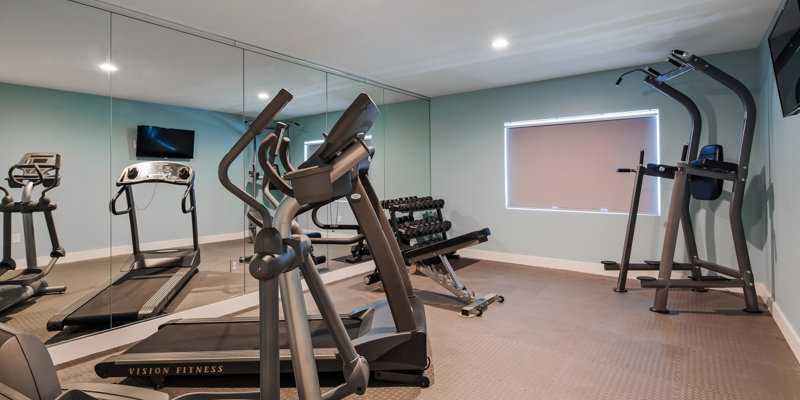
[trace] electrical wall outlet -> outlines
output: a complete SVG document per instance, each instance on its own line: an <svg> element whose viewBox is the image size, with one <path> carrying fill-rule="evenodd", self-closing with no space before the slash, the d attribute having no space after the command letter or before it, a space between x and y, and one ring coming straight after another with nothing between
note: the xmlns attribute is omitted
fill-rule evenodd
<svg viewBox="0 0 800 400"><path fill-rule="evenodd" d="M342 222L342 216L340 215L338 216L337 217L337 222L340 223Z"/></svg>
<svg viewBox="0 0 800 400"><path fill-rule="evenodd" d="M12 235L12 243L20 243L21 241L21 237L19 233L15 233L13 234Z"/></svg>
<svg viewBox="0 0 800 400"><path fill-rule="evenodd" d="M239 264L238 264L237 260L231 259L230 262L230 273L234 273L238 271Z"/></svg>

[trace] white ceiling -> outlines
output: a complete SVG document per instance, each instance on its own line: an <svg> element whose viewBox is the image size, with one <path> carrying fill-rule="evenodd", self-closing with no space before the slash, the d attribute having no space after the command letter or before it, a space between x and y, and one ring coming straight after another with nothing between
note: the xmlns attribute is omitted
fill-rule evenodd
<svg viewBox="0 0 800 400"><path fill-rule="evenodd" d="M408 0L393 2L371 0L321 1L287 1L239 0L232 2L208 0L107 0L108 3L324 65L428 96L436 96L661 61L671 49L680 48L702 55L754 48L759 44L781 0L574 0L565 3L535 0L468 1L444 0L430 1ZM380 103L409 99L368 85L248 52L215 42L63 0L0 0L0 81L229 112L255 112L265 103L256 99L257 92L273 93L286 86L296 97L285 112L290 116L342 109L359 91L367 91ZM496 36L507 36L511 46L499 52L489 44ZM111 74L99 70L98 64L110 59L121 69Z"/></svg>
<svg viewBox="0 0 800 400"><path fill-rule="evenodd" d="M109 3L353 73L384 83L429 96L436 96L661 61L671 49L680 48L701 55L754 48L759 44L781 0L574 0L569 1L529 0L466 1L462 0L417 0L275 1L253 0L222 1L208 0L104 0ZM502 51L493 50L489 44L495 36L507 36L511 46Z"/></svg>

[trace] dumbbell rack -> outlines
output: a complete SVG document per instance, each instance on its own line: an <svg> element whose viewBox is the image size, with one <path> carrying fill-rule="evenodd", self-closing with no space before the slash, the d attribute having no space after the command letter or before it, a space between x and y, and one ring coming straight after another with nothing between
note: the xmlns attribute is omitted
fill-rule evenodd
<svg viewBox="0 0 800 400"><path fill-rule="evenodd" d="M478 298L474 291L470 291L461 283L450 263L451 258L459 258L455 253L456 249L470 246L485 241L489 229L454 238L462 243L454 246L446 246L444 251L436 244L445 244L448 240L447 232L452 228L452 223L443 219L442 210L445 203L443 199L434 199L430 196L422 197L413 196L381 201L381 206L390 213L390 222L403 252L406 263L409 267L409 273L419 271L467 304L460 313L465 316L481 315L490 304L496 301L504 302L503 296L493 293ZM429 256L408 256L413 253L426 253L425 249L435 248L438 250L430 250ZM365 284L375 283L375 273L365 277ZM431 213L435 212L435 215L424 216L426 212ZM416 218L415 213L422 214L421 218ZM478 238L471 237L478 232Z"/></svg>

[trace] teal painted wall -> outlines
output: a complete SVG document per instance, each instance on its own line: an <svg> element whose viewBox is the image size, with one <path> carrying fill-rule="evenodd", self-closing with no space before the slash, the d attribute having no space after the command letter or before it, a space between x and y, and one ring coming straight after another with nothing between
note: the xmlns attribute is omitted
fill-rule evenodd
<svg viewBox="0 0 800 400"><path fill-rule="evenodd" d="M110 154L111 99L107 97L0 83L0 167L1 185L6 187L7 168L18 161L23 154L29 152L53 152L62 154L62 180L60 186L48 192L48 196L58 205L54 218L62 245L68 252L109 247L110 241L109 237L110 215L107 208L111 189ZM49 240L42 215L34 215L36 233L38 255L49 255ZM12 246L13 256L18 260L25 260L24 246L20 243ZM12 232L22 234L21 218L16 214L13 219L14 227ZM11 190L15 200L20 200L20 190ZM37 199L40 191L36 188L34 195Z"/></svg>
<svg viewBox="0 0 800 400"><path fill-rule="evenodd" d="M242 124L241 116L195 109L25 86L0 83L0 161L3 169L18 161L22 153L34 151L58 152L63 155L62 184L48 194L59 205L54 217L62 245L68 252L99 249L131 243L127 217L120 216L112 218L108 210L108 202L117 189L113 184L125 167L136 162L134 144L137 125L143 124L196 130L195 159L187 161L196 169L196 183L199 231L201 236L243 231L242 204L223 189L217 178L217 165L222 156L240 135ZM134 188L142 243L191 237L189 218L179 212L183 188L164 184L141 186ZM38 255L49 254L46 227L42 218L36 218ZM242 183L245 170L239 160L233 167L232 179ZM24 259L24 249L21 244L12 246L17 259ZM19 218L15 218L15 233L23 232Z"/></svg>
<svg viewBox="0 0 800 400"><path fill-rule="evenodd" d="M626 215L569 213L527 210L507 210L504 206L504 122L648 109L660 109L660 142L662 163L674 163L679 159L682 144L688 141L689 118L682 106L641 83L641 76L629 75L620 87L614 87L616 79L626 68L558 79L433 98L431 104L432 196L446 198L448 217L453 221L456 233L489 226L494 234L480 249L516 254L598 263L603 259L619 260L627 219ZM670 83L695 100L704 114L701 144L720 143L725 147L726 160L735 161L742 122L742 109L736 97L722 86L695 72L676 79ZM765 282L767 233L764 222L766 215L764 182L766 175L763 128L756 135L750 166L751 174L745 202L745 220L754 272L758 281ZM735 256L730 238L727 201L718 200L693 205L693 216L701 257L734 266ZM672 181L662 179L662 216L640 216L632 259L658 259L660 255ZM758 97L761 85L759 53L755 50L708 56L709 61L745 83ZM619 167L633 167L639 154L608 154L619 160ZM563 154L563 163L582 163L570 156L570 149L552 149ZM652 65L660 71L670 70L669 64ZM677 253L685 257L682 243ZM630 192L620 193L627 200Z"/></svg>
<svg viewBox="0 0 800 400"><path fill-rule="evenodd" d="M800 147L800 116L783 117L772 67L770 53L765 40L758 49L761 63L761 83L763 87L763 95L759 104L762 111L762 123L766 131L769 145L768 150L770 160L766 184L769 214L768 225L770 235L769 270L773 279L769 282L774 300L795 330L800 329L800 292L795 288L800 279L800 271L797 267L797 260L800 260L800 231L797 227L797 221L800 221L800 184L796 176L800 163L797 152Z"/></svg>

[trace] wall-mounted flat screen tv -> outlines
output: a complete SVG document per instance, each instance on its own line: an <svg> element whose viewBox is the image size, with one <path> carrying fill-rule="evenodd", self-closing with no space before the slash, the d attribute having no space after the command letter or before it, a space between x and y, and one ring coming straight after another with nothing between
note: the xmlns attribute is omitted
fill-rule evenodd
<svg viewBox="0 0 800 400"><path fill-rule="evenodd" d="M190 159L193 158L194 146L194 130L189 130L168 128L164 128L153 126L139 125L137 129L136 152L136 157L165 158Z"/></svg>
<svg viewBox="0 0 800 400"><path fill-rule="evenodd" d="M800 0L788 0L785 7L780 14L770 35L768 41L771 54L773 67L784 117L800 113L800 54L798 50L800 46Z"/></svg>

